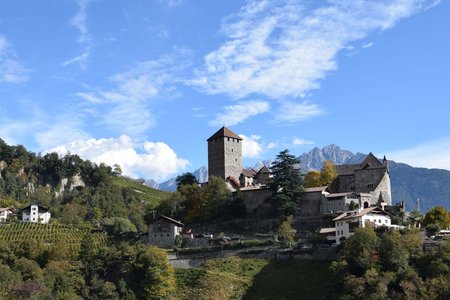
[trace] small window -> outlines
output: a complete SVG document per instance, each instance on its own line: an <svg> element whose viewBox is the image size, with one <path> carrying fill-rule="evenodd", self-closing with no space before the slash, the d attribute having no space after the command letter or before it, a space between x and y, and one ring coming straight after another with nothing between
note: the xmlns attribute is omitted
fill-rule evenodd
<svg viewBox="0 0 450 300"><path fill-rule="evenodd" d="M231 152L234 152L234 149L231 149Z"/></svg>
<svg viewBox="0 0 450 300"><path fill-rule="evenodd" d="M154 237L157 237L157 234L154 234Z"/></svg>
<svg viewBox="0 0 450 300"><path fill-rule="evenodd" d="M160 234L160 237L163 237L163 234Z"/></svg>
<svg viewBox="0 0 450 300"><path fill-rule="evenodd" d="M170 234L167 234L167 237L170 237Z"/></svg>

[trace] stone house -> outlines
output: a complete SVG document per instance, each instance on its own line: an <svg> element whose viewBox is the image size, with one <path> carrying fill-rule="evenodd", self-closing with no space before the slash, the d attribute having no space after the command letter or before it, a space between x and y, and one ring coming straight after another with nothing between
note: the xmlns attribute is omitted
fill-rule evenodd
<svg viewBox="0 0 450 300"><path fill-rule="evenodd" d="M399 227L391 224L391 215L379 207L369 207L369 208L354 210L345 212L332 220L335 222L336 242L338 245L344 240L354 235L355 228L362 227L370 227L375 228L384 226L387 227Z"/></svg>
<svg viewBox="0 0 450 300"><path fill-rule="evenodd" d="M5 222L13 213L11 209L12 208L0 208L0 222Z"/></svg>
<svg viewBox="0 0 450 300"><path fill-rule="evenodd" d="M386 205L391 205L391 189L387 158L385 156L382 162L375 157L372 153L369 153L362 163L358 164L335 165L338 176L336 179L338 187L337 193L352 192L358 194L369 194L370 198L361 199L361 207L366 208L370 206L383 204Z"/></svg>
<svg viewBox="0 0 450 300"><path fill-rule="evenodd" d="M153 245L163 248L169 248L174 246L176 237L181 234L184 224L167 216L162 215L157 218L151 223L149 225L148 238L148 242Z"/></svg>
<svg viewBox="0 0 450 300"><path fill-rule="evenodd" d="M22 209L22 221L27 222L40 223L44 224L48 224L51 217L51 213L50 213L49 209L46 208L42 206L35 204L33 204L29 206Z"/></svg>

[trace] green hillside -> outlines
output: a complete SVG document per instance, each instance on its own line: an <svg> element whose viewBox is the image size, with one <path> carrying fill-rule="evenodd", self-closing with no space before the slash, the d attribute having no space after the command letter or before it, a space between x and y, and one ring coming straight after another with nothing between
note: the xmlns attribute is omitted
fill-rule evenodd
<svg viewBox="0 0 450 300"><path fill-rule="evenodd" d="M125 177L113 177L112 181L114 184L123 188L128 188L132 190L139 195L140 195L143 200L147 203L152 206L156 206L160 201L162 199L170 194L170 192L158 190L144 185L134 181Z"/></svg>
<svg viewBox="0 0 450 300"><path fill-rule="evenodd" d="M86 230L81 230L68 226L53 224L23 223L15 223L11 224L4 224L0 225L0 241L19 243L25 241L34 240L48 244L59 243L65 243L75 254L79 249L80 243L87 234L91 234L95 242L93 247L97 247L103 245L107 242L107 236L103 233L91 233Z"/></svg>
<svg viewBox="0 0 450 300"><path fill-rule="evenodd" d="M214 299L218 300L225 299L263 299L267 300L290 299L334 299L330 292L330 286L332 282L332 275L329 269L330 261L301 260L273 261L265 259L245 259L237 257L229 257L230 258L208 260L202 268L192 269L177 269L177 299Z"/></svg>

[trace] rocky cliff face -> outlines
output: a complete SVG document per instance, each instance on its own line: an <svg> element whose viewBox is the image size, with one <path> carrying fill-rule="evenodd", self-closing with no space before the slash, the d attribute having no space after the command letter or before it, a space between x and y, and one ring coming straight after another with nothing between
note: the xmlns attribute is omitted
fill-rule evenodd
<svg viewBox="0 0 450 300"><path fill-rule="evenodd" d="M342 164L346 163L354 157L353 153L347 150L343 150L337 145L332 144L328 145L321 149L316 147L310 151L299 156L301 163L302 171L307 172L313 170L321 170L324 161L328 160L332 161L336 164Z"/></svg>

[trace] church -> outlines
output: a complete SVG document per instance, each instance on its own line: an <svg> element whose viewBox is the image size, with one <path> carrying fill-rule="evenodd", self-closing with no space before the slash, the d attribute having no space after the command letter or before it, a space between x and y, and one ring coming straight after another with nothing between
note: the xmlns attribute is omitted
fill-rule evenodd
<svg viewBox="0 0 450 300"><path fill-rule="evenodd" d="M381 161L371 153L360 164L353 164L336 165L337 177L333 186L334 190L327 186L310 188L305 188L302 199L299 205L299 217L317 217L351 210L355 207L366 208L374 206L390 206L392 202L389 170L386 158ZM207 139L208 147L208 176L216 176L224 179L231 191L241 190L248 213L263 214L269 212L270 208L266 200L272 194L268 186L271 176L269 168L265 166L258 170L248 169L243 168L242 159L242 145L245 141L238 135L224 126Z"/></svg>

